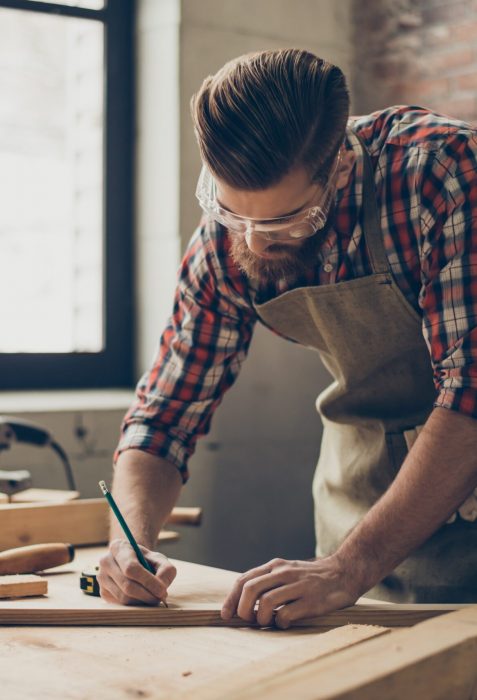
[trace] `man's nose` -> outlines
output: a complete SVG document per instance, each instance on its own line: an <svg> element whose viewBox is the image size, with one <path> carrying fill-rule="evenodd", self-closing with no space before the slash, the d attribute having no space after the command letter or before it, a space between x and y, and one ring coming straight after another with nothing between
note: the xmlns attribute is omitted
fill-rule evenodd
<svg viewBox="0 0 477 700"><path fill-rule="evenodd" d="M247 244L251 252L260 255L264 251L270 246L272 245L273 241L269 240L264 237L257 234L252 231L247 231L245 238Z"/></svg>

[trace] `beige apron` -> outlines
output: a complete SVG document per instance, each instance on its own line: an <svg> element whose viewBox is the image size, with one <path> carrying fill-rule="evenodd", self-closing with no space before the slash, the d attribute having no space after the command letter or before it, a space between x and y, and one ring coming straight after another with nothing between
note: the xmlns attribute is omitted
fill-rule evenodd
<svg viewBox="0 0 477 700"><path fill-rule="evenodd" d="M405 433L424 423L430 414L436 394L433 380L429 353L423 338L421 317L405 298L393 278L385 252L379 220L371 161L364 147L363 230L373 272L368 276L328 285L294 289L256 307L257 312L266 325L303 345L318 351L323 362L334 378L333 383L318 397L317 405L324 427L321 451L313 486L317 548L317 556L325 556L335 551L346 536L389 486L396 475L407 453ZM477 524L458 519L443 527L370 593L386 600L417 602L477 602Z"/></svg>

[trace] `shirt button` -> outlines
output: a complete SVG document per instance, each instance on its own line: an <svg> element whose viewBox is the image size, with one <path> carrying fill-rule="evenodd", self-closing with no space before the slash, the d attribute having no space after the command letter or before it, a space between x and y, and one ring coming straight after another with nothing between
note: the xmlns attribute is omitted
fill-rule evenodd
<svg viewBox="0 0 477 700"><path fill-rule="evenodd" d="M324 272L330 273L333 269L333 264L329 262L328 262L323 265Z"/></svg>

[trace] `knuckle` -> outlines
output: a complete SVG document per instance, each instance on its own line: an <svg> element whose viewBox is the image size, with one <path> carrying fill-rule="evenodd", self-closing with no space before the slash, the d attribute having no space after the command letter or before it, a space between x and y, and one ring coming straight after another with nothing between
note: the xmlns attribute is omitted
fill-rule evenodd
<svg viewBox="0 0 477 700"><path fill-rule="evenodd" d="M266 592L261 596L260 601L260 605L263 606L267 607L272 606L273 597L273 592Z"/></svg>
<svg viewBox="0 0 477 700"><path fill-rule="evenodd" d="M283 575L287 581L293 581L297 578L297 573L296 568L288 564L282 568Z"/></svg>
<svg viewBox="0 0 477 700"><path fill-rule="evenodd" d="M102 569L107 569L110 563L110 559L109 555L103 555L99 560L99 571L101 572Z"/></svg>
<svg viewBox="0 0 477 700"><path fill-rule="evenodd" d="M124 594L130 598L133 598L134 596L135 591L135 587L133 583L129 581L126 581L122 587L123 593Z"/></svg>
<svg viewBox="0 0 477 700"><path fill-rule="evenodd" d="M246 581L243 586L243 589L245 593L253 593L255 589L255 585L253 580L249 580L251 581Z"/></svg>
<svg viewBox="0 0 477 700"><path fill-rule="evenodd" d="M285 607L277 612L275 618L275 622L277 626L281 628L285 628L289 626L291 621L290 616Z"/></svg>
<svg viewBox="0 0 477 700"><path fill-rule="evenodd" d="M270 561L270 565L274 567L283 566L286 562L284 559L280 558L275 558Z"/></svg>
<svg viewBox="0 0 477 700"><path fill-rule="evenodd" d="M133 561L130 561L125 565L124 570L124 574L129 578L133 578L137 573L139 568L137 563Z"/></svg>

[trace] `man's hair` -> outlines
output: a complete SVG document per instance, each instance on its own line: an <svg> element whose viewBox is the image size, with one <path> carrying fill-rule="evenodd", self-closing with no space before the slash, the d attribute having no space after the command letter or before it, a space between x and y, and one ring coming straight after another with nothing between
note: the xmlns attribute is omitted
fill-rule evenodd
<svg viewBox="0 0 477 700"><path fill-rule="evenodd" d="M247 54L230 61L213 76L207 77L191 101L191 112L202 159L215 176L236 189L253 190L264 189L277 183L295 167L304 166L314 181L325 181L344 137L349 111L349 96L344 75L339 68L304 50L282 49Z"/></svg>

